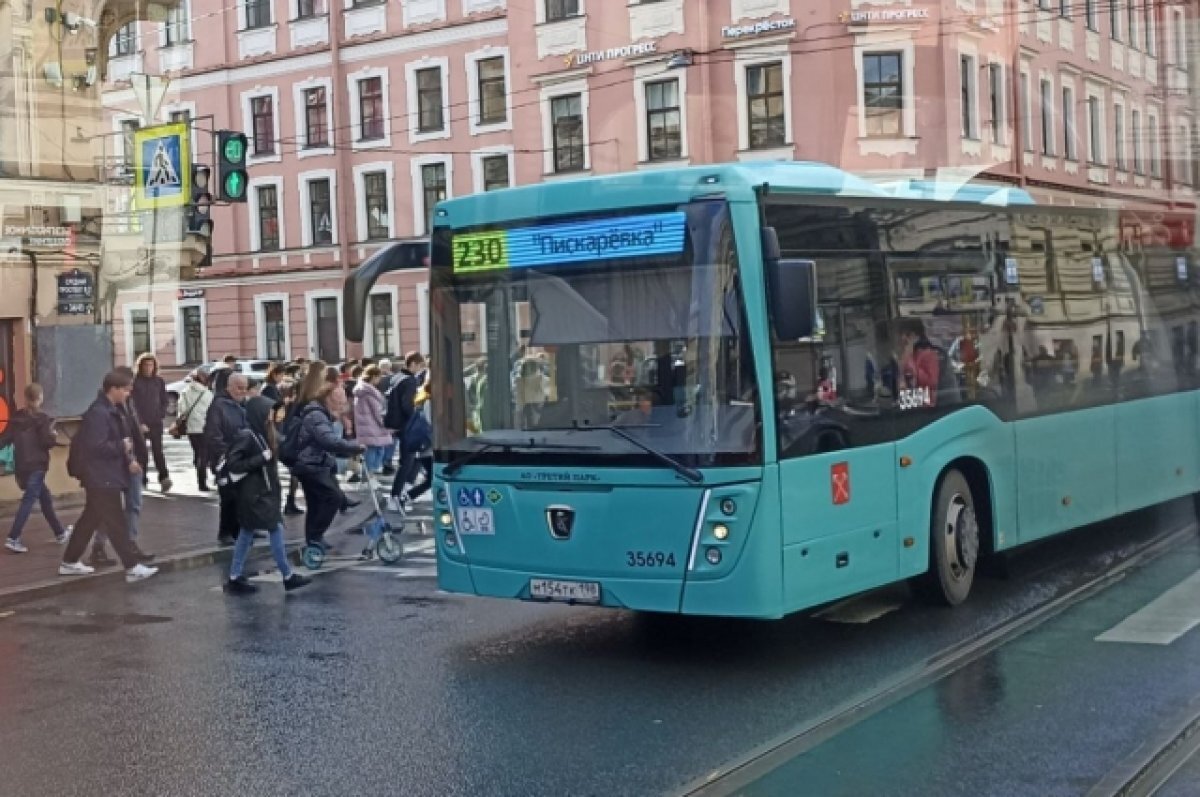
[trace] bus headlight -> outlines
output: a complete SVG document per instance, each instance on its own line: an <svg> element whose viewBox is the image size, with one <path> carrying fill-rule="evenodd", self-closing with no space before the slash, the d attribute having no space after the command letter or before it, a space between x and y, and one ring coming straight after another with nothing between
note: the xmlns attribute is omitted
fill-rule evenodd
<svg viewBox="0 0 1200 797"><path fill-rule="evenodd" d="M436 495L437 502L441 505L446 505L448 502L448 494L446 488L443 486L439 486Z"/></svg>
<svg viewBox="0 0 1200 797"><path fill-rule="evenodd" d="M722 556L720 549L714 547L706 548L706 559L710 565L715 566L721 564Z"/></svg>
<svg viewBox="0 0 1200 797"><path fill-rule="evenodd" d="M712 528L712 533L715 539L722 541L726 540L729 535L729 528L724 524L717 524Z"/></svg>
<svg viewBox="0 0 1200 797"><path fill-rule="evenodd" d="M726 498L721 501L720 506L721 512L727 516L731 516L735 514L737 508L736 503L732 498Z"/></svg>
<svg viewBox="0 0 1200 797"><path fill-rule="evenodd" d="M447 511L442 511L439 516L439 524L445 527L451 527L453 524L453 516Z"/></svg>
<svg viewBox="0 0 1200 797"><path fill-rule="evenodd" d="M456 535L452 532L447 532L444 539L446 547L452 549L456 548L457 544L457 540Z"/></svg>

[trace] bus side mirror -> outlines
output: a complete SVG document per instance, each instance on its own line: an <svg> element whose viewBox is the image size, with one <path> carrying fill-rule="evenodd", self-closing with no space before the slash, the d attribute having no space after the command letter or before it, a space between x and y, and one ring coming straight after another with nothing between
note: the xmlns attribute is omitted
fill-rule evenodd
<svg viewBox="0 0 1200 797"><path fill-rule="evenodd" d="M817 299L816 264L810 260L787 260L778 258L765 261L769 302L775 334L779 341L792 341L812 337L817 329L818 314Z"/></svg>

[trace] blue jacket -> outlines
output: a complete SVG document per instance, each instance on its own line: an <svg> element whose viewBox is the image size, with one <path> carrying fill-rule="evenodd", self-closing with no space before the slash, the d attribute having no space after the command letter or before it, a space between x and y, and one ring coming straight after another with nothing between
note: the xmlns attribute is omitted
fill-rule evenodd
<svg viewBox="0 0 1200 797"><path fill-rule="evenodd" d="M333 428L333 418L325 407L316 400L299 409L300 426L297 435L298 456L292 471L296 476L315 475L336 471L336 457L347 457L359 454L363 447L351 441L344 440Z"/></svg>
<svg viewBox="0 0 1200 797"><path fill-rule="evenodd" d="M101 394L83 415L80 430L76 433L82 438L79 442L82 468L80 480L85 489L109 489L126 490L129 485L129 467L130 459L125 449L125 424L123 411Z"/></svg>

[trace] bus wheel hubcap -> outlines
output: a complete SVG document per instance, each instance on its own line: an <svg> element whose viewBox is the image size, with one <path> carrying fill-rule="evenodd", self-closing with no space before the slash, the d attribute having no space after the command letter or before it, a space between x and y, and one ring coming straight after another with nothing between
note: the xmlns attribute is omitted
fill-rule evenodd
<svg viewBox="0 0 1200 797"><path fill-rule="evenodd" d="M944 545L951 574L956 580L965 577L974 566L978 556L979 546L979 533L978 524L972 508L961 495L955 495L950 502L949 510L947 514Z"/></svg>

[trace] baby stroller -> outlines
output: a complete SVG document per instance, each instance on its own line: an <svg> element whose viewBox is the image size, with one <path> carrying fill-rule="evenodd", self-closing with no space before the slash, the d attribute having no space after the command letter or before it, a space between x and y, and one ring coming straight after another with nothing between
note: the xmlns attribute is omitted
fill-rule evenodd
<svg viewBox="0 0 1200 797"><path fill-rule="evenodd" d="M402 508L397 510L389 509L386 500L386 489L379 484L374 475L364 464L362 470L365 476L365 487L370 496L370 515L362 525L362 530L366 537L365 546L358 557L342 557L343 560L349 558L365 561L376 557L386 565L393 565L402 560L404 554L403 547L398 537L405 527L406 516ZM301 562L311 570L318 570L329 557L327 551L319 545L306 544L301 551Z"/></svg>

